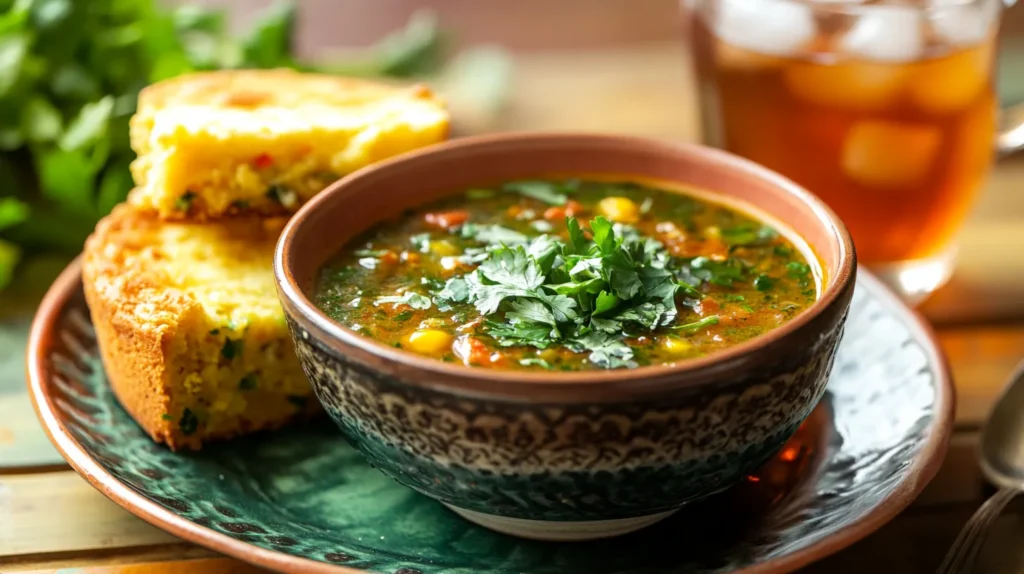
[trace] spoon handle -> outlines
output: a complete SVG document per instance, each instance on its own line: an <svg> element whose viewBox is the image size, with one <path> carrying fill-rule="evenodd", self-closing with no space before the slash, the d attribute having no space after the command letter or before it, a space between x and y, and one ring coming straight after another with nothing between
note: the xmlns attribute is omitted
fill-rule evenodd
<svg viewBox="0 0 1024 574"><path fill-rule="evenodd" d="M1009 488L1002 488L979 508L969 520L963 528L937 571L938 574L961 574L971 572L974 564L985 540L988 529L1004 508L1020 491Z"/></svg>

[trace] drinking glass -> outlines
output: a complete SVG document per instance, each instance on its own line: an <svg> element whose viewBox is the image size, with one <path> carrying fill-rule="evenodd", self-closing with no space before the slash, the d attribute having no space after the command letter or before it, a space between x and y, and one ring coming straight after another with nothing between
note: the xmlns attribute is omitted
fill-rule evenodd
<svg viewBox="0 0 1024 574"><path fill-rule="evenodd" d="M682 0L699 88L704 143L728 150L784 174L823 199L843 219L853 235L859 259L911 303L919 302L949 279L955 259L957 235L990 170L994 151L1011 151L1021 144L1022 130L997 130L997 101L993 79L998 25L1003 5L997 0L890 0L863 2L837 0Z"/></svg>

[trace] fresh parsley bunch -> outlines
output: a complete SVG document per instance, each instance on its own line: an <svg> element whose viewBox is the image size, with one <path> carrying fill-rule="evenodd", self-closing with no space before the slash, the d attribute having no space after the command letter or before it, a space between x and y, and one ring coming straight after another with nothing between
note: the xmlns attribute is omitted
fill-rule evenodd
<svg viewBox="0 0 1024 574"><path fill-rule="evenodd" d="M77 251L97 220L125 198L133 183L127 166L135 158L128 141L128 122L135 109L138 93L145 85L190 71L230 68L303 67L292 58L292 39L296 16L292 2L279 2L270 7L240 39L228 36L224 12L189 6L166 11L153 0L0 0L0 290L10 279L21 252L32 250ZM433 70L439 62L439 37L432 18L422 13L411 21L409 27L368 50L359 51L322 69L332 73L375 76L408 76Z"/></svg>
<svg viewBox="0 0 1024 574"><path fill-rule="evenodd" d="M568 242L545 234L532 239L507 235L501 243L485 249L485 254L466 254L480 265L470 273L449 279L436 297L440 301L472 303L486 318L487 334L504 346L529 345L542 349L552 344L562 344L576 352L589 352L589 360L596 365L607 368L634 367L633 351L623 338L648 333L659 328L687 330L718 322L715 316L693 323L677 325L676 295L697 299L703 295L694 285L679 278L689 270L673 268L673 259L659 241L639 234L635 229L598 217L589 222L593 239L588 239L576 219L571 217L567 219Z"/></svg>

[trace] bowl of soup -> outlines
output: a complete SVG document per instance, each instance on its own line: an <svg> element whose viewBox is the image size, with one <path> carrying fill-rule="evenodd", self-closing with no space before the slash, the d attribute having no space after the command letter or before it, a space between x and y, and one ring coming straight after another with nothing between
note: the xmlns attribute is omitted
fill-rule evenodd
<svg viewBox="0 0 1024 574"><path fill-rule="evenodd" d="M853 293L856 266L853 244L841 221L813 195L783 177L743 159L705 147L629 137L564 134L517 134L461 139L385 161L344 178L304 206L285 228L274 259L279 291L299 357L321 403L347 439L380 471L483 526L512 535L549 540L576 540L614 536L654 523L687 504L732 487L778 451L822 398Z"/></svg>

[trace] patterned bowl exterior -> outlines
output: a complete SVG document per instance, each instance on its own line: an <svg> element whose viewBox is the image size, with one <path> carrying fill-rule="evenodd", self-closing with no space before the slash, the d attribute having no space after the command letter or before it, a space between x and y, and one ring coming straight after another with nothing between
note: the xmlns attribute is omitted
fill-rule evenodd
<svg viewBox="0 0 1024 574"><path fill-rule="evenodd" d="M562 404L544 404L471 397L409 385L326 349L291 317L289 323L301 363L325 409L351 443L367 457L371 464L402 484L451 505L488 514L525 519L559 521L602 520L642 516L670 510L729 488L775 454L815 407L824 392L843 330L846 309L834 327L812 344L749 371L725 384L692 386L671 396L633 401Z"/></svg>

